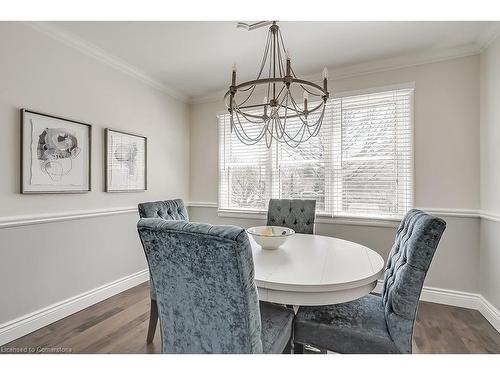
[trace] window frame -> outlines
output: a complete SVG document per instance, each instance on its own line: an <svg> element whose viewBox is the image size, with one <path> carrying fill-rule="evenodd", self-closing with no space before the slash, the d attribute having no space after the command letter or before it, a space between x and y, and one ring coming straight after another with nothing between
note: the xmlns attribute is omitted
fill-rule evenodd
<svg viewBox="0 0 500 375"><path fill-rule="evenodd" d="M326 224L355 225L391 227L397 227L403 216L402 214L389 217L384 215L335 215L334 211L335 201L334 194L328 194L327 191L335 189L335 185L338 178L334 176L333 167L331 171L325 175L325 212L316 212L316 222ZM410 176L409 180L411 208L415 206L415 142L415 82L407 82L405 83L374 87L356 90L343 91L337 92L330 96L330 100L349 96L362 95L394 90L402 90L406 89L411 90L409 97L410 115L409 113L410 122L409 143L411 147L409 163L410 169ZM221 155L219 116L227 114L227 111L218 111L216 114L216 122L218 130L218 146L219 150L217 163L218 169L218 191L217 208L218 216L232 218L257 219L265 219L267 216L267 209L243 208L227 208L221 207L221 184L220 171ZM332 151L333 147L329 145L327 154L329 158L335 159ZM271 172L271 180L276 178ZM272 154L272 147L268 155ZM332 159L332 165L336 162ZM399 196L399 187L397 193Z"/></svg>

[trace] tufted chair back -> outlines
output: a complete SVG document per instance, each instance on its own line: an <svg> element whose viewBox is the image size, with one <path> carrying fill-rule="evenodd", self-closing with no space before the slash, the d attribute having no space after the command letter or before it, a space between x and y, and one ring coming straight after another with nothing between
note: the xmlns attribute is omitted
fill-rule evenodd
<svg viewBox="0 0 500 375"><path fill-rule="evenodd" d="M445 221L419 210L413 209L408 212L402 221L397 232L395 242L390 252L386 267L382 292L386 321L389 332L398 349L403 353L411 353L413 327L416 316L418 304L425 277L441 237L446 227Z"/></svg>
<svg viewBox="0 0 500 375"><path fill-rule="evenodd" d="M182 199L174 199L172 200L159 201L140 203L138 206L139 214L141 218L161 218L167 220L182 220L189 221L188 214L186 208Z"/></svg>
<svg viewBox="0 0 500 375"><path fill-rule="evenodd" d="M313 234L314 231L316 200L284 199L271 199L269 203L267 219L267 225L272 226L283 226L293 229L296 233Z"/></svg>
<svg viewBox="0 0 500 375"><path fill-rule="evenodd" d="M175 199L171 200L147 202L138 204L139 217L144 218L159 218L167 220L182 220L189 221L188 213L186 208L182 199ZM157 300L152 278L150 278L150 297L153 301Z"/></svg>
<svg viewBox="0 0 500 375"><path fill-rule="evenodd" d="M162 353L262 353L261 323L257 291L254 279L254 269L251 246L245 230L234 226L220 226L182 221L169 221L158 219L141 219L138 223L138 230L146 255L156 290L158 310L162 335Z"/></svg>

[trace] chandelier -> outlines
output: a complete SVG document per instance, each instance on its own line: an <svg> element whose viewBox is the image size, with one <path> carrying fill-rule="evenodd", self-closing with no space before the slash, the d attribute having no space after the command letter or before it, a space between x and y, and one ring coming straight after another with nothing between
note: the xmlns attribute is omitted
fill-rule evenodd
<svg viewBox="0 0 500 375"><path fill-rule="evenodd" d="M326 66L323 71L323 87L312 82L298 78L292 67L290 55L284 44L282 35L279 27L275 21L271 22L264 21L250 25L239 22L238 27L244 27L250 30L271 24L267 36L266 43L260 67L256 79L236 84L236 65L233 64L231 84L224 98L227 107L230 114L230 122L231 130L241 142L247 145L253 145L265 137L266 145L270 149L273 140L295 147L315 136L319 133L325 112L326 103L329 97L327 88L328 74Z"/></svg>

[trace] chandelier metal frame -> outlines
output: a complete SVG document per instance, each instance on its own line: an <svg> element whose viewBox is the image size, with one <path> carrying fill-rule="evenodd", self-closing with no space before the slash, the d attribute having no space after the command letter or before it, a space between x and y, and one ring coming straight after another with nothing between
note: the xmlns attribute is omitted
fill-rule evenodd
<svg viewBox="0 0 500 375"><path fill-rule="evenodd" d="M280 29L275 20L272 22L267 35L266 44L260 68L256 79L236 84L236 67L233 66L230 88L223 97L230 114L230 120L231 130L241 142L247 145L252 145L265 138L267 148L271 147L273 139L281 143L285 143L291 147L295 147L315 136L319 133L324 116L327 101L329 97L328 86L328 71L324 67L323 74L323 87L313 82L298 78L292 68L290 55L286 49ZM242 120L261 127L256 135L252 135L243 128ZM246 104L257 102L253 95L258 86L264 86L267 95L256 104ZM267 25L271 22L263 21L252 25L239 23L237 27L244 27L250 30ZM301 107L291 92L295 90L303 90L303 100ZM292 126L287 126L287 121L292 118L300 121ZM315 99L309 104L309 94ZM236 100L239 93L244 99ZM311 114L315 119L310 123ZM267 69L267 77L262 76Z"/></svg>

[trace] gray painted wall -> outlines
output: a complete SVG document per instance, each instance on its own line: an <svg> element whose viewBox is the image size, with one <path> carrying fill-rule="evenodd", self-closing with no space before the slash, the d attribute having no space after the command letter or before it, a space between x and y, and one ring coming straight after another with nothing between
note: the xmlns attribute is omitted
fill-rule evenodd
<svg viewBox="0 0 500 375"><path fill-rule="evenodd" d="M480 196L481 208L484 212L500 218L500 95L500 37L498 37L481 56L480 95L480 127L481 157L480 161L481 181L481 192ZM500 311L500 222L483 219L481 223L480 252L480 286L482 295Z"/></svg>
<svg viewBox="0 0 500 375"><path fill-rule="evenodd" d="M500 223L483 219L481 220L480 239L480 290L482 295L498 310L500 310Z"/></svg>
<svg viewBox="0 0 500 375"><path fill-rule="evenodd" d="M137 235L136 225L138 218L138 214L130 213L36 225L0 229L0 299L1 303L0 316L0 324L75 296L147 268L142 247ZM65 239L70 239L69 245Z"/></svg>
<svg viewBox="0 0 500 375"><path fill-rule="evenodd" d="M70 211L112 209L118 207L134 207L138 202L173 197L187 198L189 179L189 139L188 106L145 84L22 23L0 22L0 125L2 144L0 155L2 172L0 179L0 222L12 217L22 216L26 218L39 214L64 214ZM143 252L137 237L135 226L137 214L130 213L79 220L0 229L0 324L124 277L146 268ZM87 194L19 195L19 146L20 138L19 111L22 107L70 118L93 124L92 147L92 191ZM104 193L104 157L103 143L105 126L143 134L148 137L148 191L144 193Z"/></svg>

